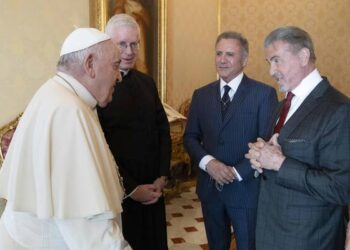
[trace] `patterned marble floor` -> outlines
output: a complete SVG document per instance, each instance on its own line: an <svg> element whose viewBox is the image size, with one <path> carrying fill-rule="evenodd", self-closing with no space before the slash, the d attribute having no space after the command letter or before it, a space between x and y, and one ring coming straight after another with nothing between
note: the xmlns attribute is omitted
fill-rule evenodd
<svg viewBox="0 0 350 250"><path fill-rule="evenodd" d="M169 250L183 250L208 249L202 214L199 200L195 192L195 187L193 186L189 188L182 191L181 194L174 197L167 201L166 208L166 212L168 229L168 242Z"/></svg>
<svg viewBox="0 0 350 250"><path fill-rule="evenodd" d="M204 225L200 202L195 192L194 182L192 182L182 189L181 193L167 200L166 208L168 241L169 250L208 250L207 240ZM233 242L231 249L235 249Z"/></svg>

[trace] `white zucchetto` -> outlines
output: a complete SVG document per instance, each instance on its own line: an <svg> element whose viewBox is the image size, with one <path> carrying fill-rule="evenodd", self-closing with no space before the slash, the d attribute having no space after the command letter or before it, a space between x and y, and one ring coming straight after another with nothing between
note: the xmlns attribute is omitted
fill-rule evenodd
<svg viewBox="0 0 350 250"><path fill-rule="evenodd" d="M77 28L72 32L68 35L63 44L61 49L60 56L61 56L74 52L82 50L101 42L104 41L111 39L108 35L94 28Z"/></svg>

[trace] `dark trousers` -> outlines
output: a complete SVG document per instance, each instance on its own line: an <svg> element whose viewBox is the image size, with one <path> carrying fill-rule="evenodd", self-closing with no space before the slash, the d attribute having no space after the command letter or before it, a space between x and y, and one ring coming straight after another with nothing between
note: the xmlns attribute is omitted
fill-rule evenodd
<svg viewBox="0 0 350 250"><path fill-rule="evenodd" d="M141 203L133 201L130 197L123 201L122 226L124 238L129 242L133 250L168 250L167 241L167 234L166 225L165 206L164 199L162 196L157 203L149 205L142 205Z"/></svg>
<svg viewBox="0 0 350 250"><path fill-rule="evenodd" d="M236 241L237 250L255 250L255 236L256 214L256 208L238 208L230 206L221 201L220 202L210 203L203 202L201 203L208 242L210 250L229 250L230 246L232 233L231 232L231 225Z"/></svg>

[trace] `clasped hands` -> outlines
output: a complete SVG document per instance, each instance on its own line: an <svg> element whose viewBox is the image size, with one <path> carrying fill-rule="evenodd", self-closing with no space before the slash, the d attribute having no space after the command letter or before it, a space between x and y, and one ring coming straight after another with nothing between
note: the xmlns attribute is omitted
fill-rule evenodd
<svg viewBox="0 0 350 250"><path fill-rule="evenodd" d="M162 191L165 186L167 183L167 177L163 176L162 176L158 178L152 183L150 184L144 184L137 186L136 190L131 194L131 198L134 200L139 202L145 205L155 204L162 195Z"/></svg>
<svg viewBox="0 0 350 250"><path fill-rule="evenodd" d="M250 160L251 167L261 173L263 172L263 169L266 169L278 171L286 157L282 153L281 147L278 143L277 139L278 139L279 134L274 134L268 142L267 142L260 138L257 139L257 142L248 144L249 150L245 157Z"/></svg>

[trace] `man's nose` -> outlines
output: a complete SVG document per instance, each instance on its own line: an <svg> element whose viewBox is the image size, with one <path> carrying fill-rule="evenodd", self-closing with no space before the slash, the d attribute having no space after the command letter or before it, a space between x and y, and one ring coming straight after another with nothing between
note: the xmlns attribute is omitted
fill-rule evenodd
<svg viewBox="0 0 350 250"><path fill-rule="evenodd" d="M131 54L135 53L134 52L134 51L131 46L132 45L127 45L125 49L124 48L124 53Z"/></svg>
<svg viewBox="0 0 350 250"><path fill-rule="evenodd" d="M226 56L225 55L221 55L219 58L219 62L224 63L227 61Z"/></svg>

